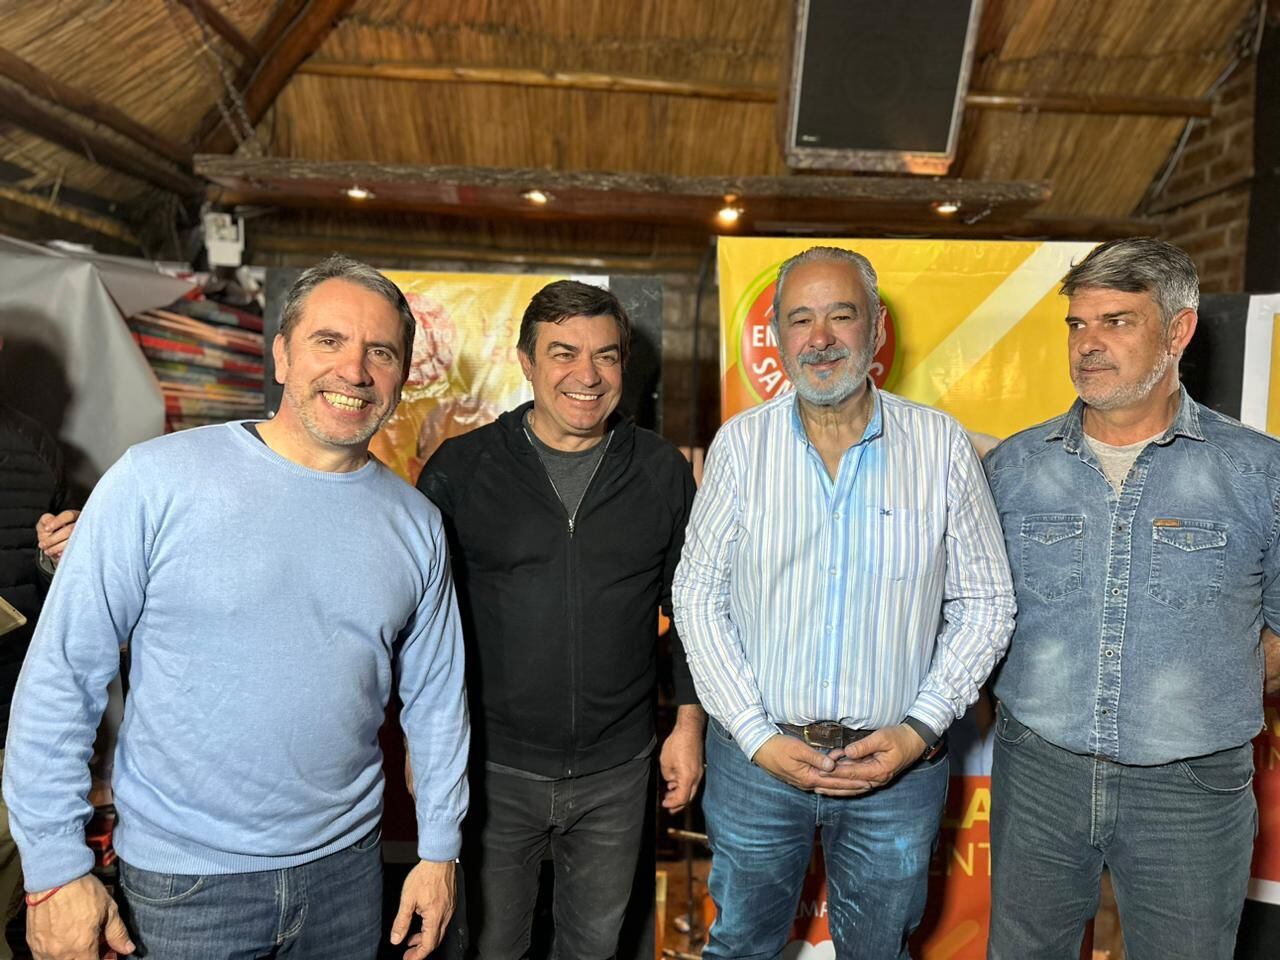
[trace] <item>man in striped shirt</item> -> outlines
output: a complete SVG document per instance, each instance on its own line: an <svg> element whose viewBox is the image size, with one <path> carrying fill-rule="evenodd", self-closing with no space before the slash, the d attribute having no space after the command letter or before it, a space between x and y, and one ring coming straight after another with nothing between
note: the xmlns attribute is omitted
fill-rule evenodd
<svg viewBox="0 0 1280 960"><path fill-rule="evenodd" d="M948 782L942 736L973 700L1009 641L1014 603L1003 537L979 460L959 423L940 412L877 390L868 380L869 367L885 333L874 268L861 254L817 246L786 261L779 271L772 317L781 357L795 389L728 421L711 446L703 485L697 496L673 590L676 619L701 701L713 719L707 737L706 819L714 857L709 883L718 911L704 958L773 957L785 944L812 849L815 825L820 825L828 879L828 918L838 957L907 958L906 939L924 914L928 865Z"/></svg>

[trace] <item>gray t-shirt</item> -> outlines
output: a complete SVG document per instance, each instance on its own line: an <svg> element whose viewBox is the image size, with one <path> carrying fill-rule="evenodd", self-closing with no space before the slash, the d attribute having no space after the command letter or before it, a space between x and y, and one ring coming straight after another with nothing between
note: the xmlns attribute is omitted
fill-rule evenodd
<svg viewBox="0 0 1280 960"><path fill-rule="evenodd" d="M1111 445L1085 434L1085 439L1097 459L1104 474L1116 492L1120 492L1124 481L1137 458L1148 444L1162 435L1163 433L1126 445Z"/></svg>
<svg viewBox="0 0 1280 960"><path fill-rule="evenodd" d="M575 517L590 481L602 458L610 438L608 434L598 443L587 449L579 451L562 451L551 447L541 441L533 432L528 411L524 419L525 433L542 461L552 485L570 517Z"/></svg>

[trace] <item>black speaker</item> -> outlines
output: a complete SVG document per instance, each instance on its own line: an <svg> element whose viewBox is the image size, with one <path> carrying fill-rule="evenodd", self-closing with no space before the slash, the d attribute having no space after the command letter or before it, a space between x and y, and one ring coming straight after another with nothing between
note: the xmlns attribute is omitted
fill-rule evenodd
<svg viewBox="0 0 1280 960"><path fill-rule="evenodd" d="M785 161L793 168L944 174L953 160L983 0L797 0L794 43L779 115Z"/></svg>

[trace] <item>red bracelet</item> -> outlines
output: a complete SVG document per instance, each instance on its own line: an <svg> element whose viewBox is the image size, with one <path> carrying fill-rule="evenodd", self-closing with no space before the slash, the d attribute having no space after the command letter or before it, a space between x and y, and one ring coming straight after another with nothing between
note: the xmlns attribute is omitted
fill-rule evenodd
<svg viewBox="0 0 1280 960"><path fill-rule="evenodd" d="M33 907L47 901L63 888L62 884L49 890L39 897L34 898L29 894L25 895L25 902L28 907Z"/></svg>

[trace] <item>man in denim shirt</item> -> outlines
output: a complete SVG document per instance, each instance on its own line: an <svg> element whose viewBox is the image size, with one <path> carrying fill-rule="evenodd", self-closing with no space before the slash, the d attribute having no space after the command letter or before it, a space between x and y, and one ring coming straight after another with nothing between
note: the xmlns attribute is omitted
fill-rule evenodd
<svg viewBox="0 0 1280 960"><path fill-rule="evenodd" d="M1199 281L1189 256L1164 241L1142 238L1103 243L1064 278L1071 375L1080 398L1065 415L1011 437L989 456L986 466L1005 533L1018 601L1016 633L994 689L998 698L992 805L993 900L990 960L1067 960L1078 957L1084 925L1096 910L1103 864L1111 870L1129 960L1230 960L1246 889L1256 822L1250 742L1262 726L1263 639L1280 621L1280 443L1194 402L1180 385L1177 363L1196 329Z"/></svg>

